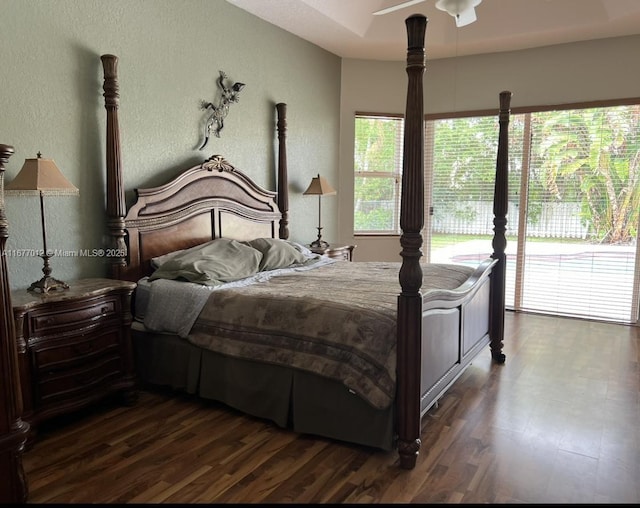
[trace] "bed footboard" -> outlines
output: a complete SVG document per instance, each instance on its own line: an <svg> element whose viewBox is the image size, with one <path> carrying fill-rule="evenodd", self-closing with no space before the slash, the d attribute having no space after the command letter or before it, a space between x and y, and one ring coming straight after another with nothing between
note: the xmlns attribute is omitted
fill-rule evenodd
<svg viewBox="0 0 640 508"><path fill-rule="evenodd" d="M479 280L474 281L469 292L456 301L434 301L426 295L422 321L421 360L422 369L421 376L421 394L420 403L421 417L433 406L478 354L490 341L490 271L495 265L495 261L488 266Z"/></svg>

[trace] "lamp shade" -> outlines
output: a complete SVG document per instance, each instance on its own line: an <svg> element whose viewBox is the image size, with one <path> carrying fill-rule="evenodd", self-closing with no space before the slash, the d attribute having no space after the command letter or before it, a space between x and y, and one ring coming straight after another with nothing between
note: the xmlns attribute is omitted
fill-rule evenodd
<svg viewBox="0 0 640 508"><path fill-rule="evenodd" d="M64 290L69 288L68 284L51 276L52 270L49 263L50 258L54 255L47 247L44 205L44 195L76 195L80 192L73 184L66 179L52 159L43 159L38 151L37 158L27 159L17 176L5 187L7 194L20 195L39 195L43 243L43 250L40 256L43 260L44 265L42 270L44 275L40 280L32 283L28 290L44 293L54 290Z"/></svg>
<svg viewBox="0 0 640 508"><path fill-rule="evenodd" d="M16 177L4 187L8 194L21 195L39 194L44 195L77 195L79 191L61 172L52 159L48 159L42 158L39 152L37 158L26 159L22 168Z"/></svg>
<svg viewBox="0 0 640 508"><path fill-rule="evenodd" d="M303 194L306 195L335 195L337 192L329 183L326 179L318 174L317 176L312 178L312 180L310 184Z"/></svg>

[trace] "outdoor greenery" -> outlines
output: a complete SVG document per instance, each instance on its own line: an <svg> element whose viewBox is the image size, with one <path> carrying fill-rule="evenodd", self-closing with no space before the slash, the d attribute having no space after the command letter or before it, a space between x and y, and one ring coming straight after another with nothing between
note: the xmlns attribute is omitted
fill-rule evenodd
<svg viewBox="0 0 640 508"><path fill-rule="evenodd" d="M399 118L355 118L355 139L354 162L355 170L354 225L355 231L395 231L399 220L394 204L399 201L402 155L403 120Z"/></svg>
<svg viewBox="0 0 640 508"><path fill-rule="evenodd" d="M533 118L534 126L533 131L540 139L532 145L536 148L535 159L536 179L550 198L558 200L578 200L582 204L581 217L589 226L589 233L594 240L605 243L627 243L636 238L640 207L640 106L613 107L566 111L555 111L536 114Z"/></svg>
<svg viewBox="0 0 640 508"><path fill-rule="evenodd" d="M545 203L576 203L590 239L605 243L627 243L636 238L640 209L640 105L544 112L512 116L510 124L509 175L510 200L517 205L523 162L528 156L529 168L527 224L536 224L540 219ZM433 139L433 152L426 157L427 162L432 161L433 185L431 200L424 209L433 206L434 223L451 219L473 222L477 212L469 203L481 201L491 202L493 198L498 132L497 116L489 116L427 121L427 138ZM382 231L398 233L398 209L402 163L402 118L357 117L355 127L355 197L354 218L356 231ZM531 123L531 154L523 154L525 122Z"/></svg>
<svg viewBox="0 0 640 508"><path fill-rule="evenodd" d="M479 202L493 203L493 199L498 141L498 118L494 116L486 116L440 120L427 123L427 129L433 129L433 183L432 202L434 223L446 225L452 218L473 222L477 212L468 203ZM510 161L509 187L512 191L518 189L521 161L512 157Z"/></svg>

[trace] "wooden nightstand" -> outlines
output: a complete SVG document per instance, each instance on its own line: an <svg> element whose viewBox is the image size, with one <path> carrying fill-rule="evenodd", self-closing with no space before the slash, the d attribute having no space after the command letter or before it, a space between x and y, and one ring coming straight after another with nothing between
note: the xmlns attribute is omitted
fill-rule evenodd
<svg viewBox="0 0 640 508"><path fill-rule="evenodd" d="M31 425L31 435L29 441L33 441L38 423L48 418L78 409L115 392L122 392L124 404L135 404L137 397L130 333L131 316L131 295L137 284L130 282L98 278L77 280L69 283L70 288L64 291L52 291L46 294L17 290L12 292L13 311L15 322L20 382L23 401L23 419Z"/></svg>
<svg viewBox="0 0 640 508"><path fill-rule="evenodd" d="M323 248L313 247L309 247L312 252L316 254L320 254L331 258L344 259L342 260L352 261L353 253L354 248L355 250L356 245L336 246L330 245L329 247Z"/></svg>

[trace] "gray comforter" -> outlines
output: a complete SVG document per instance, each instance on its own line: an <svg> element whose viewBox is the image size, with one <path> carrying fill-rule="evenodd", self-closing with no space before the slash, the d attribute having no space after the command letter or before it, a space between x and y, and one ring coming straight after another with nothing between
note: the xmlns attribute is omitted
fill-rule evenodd
<svg viewBox="0 0 640 508"><path fill-rule="evenodd" d="M281 275L250 286L211 291L187 338L192 343L230 356L295 367L337 380L377 408L384 409L392 402L395 392L397 298L400 291L398 279L399 263L363 262L338 262L301 273ZM463 284L474 270L467 266L430 264L423 266L424 280L422 294L434 290L452 290Z"/></svg>

